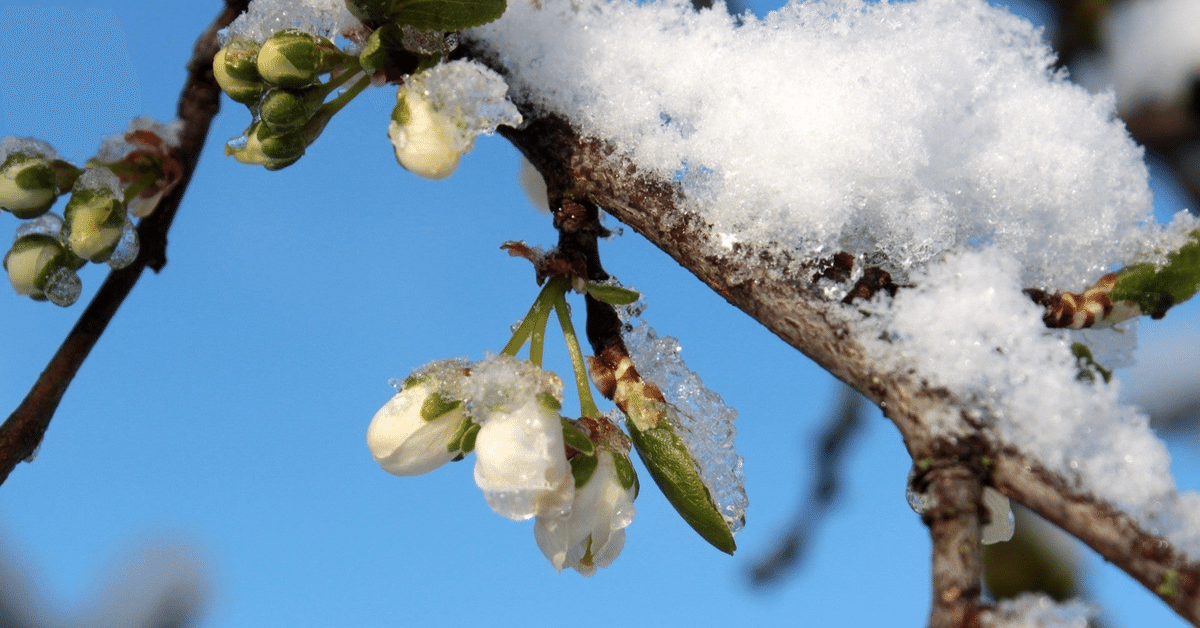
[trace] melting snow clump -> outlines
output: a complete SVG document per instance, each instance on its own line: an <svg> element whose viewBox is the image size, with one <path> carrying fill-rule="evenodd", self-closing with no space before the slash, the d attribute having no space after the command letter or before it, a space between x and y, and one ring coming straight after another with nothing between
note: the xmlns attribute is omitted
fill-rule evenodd
<svg viewBox="0 0 1200 628"><path fill-rule="evenodd" d="M624 322L622 336L634 365L642 376L661 390L667 402L680 411L667 415L699 467L701 476L726 522L735 534L744 526L744 514L748 506L742 460L734 448L736 410L727 406L719 395L706 387L697 374L688 368L680 356L681 347L674 337L661 337L639 317L644 308L640 301L632 306L620 309Z"/></svg>
<svg viewBox="0 0 1200 628"><path fill-rule="evenodd" d="M997 620L983 624L988 628L1088 628L1090 619L1096 616L1096 609L1089 604L1076 600L1060 603L1044 595L1026 593L1016 598L1003 600L997 604Z"/></svg>

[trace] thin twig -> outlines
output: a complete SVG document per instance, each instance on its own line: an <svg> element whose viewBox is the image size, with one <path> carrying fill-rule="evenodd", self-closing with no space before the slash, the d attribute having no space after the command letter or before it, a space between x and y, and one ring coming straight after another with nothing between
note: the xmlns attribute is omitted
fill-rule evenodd
<svg viewBox="0 0 1200 628"><path fill-rule="evenodd" d="M142 250L134 263L123 269L111 272L24 399L0 428L0 484L4 481L19 462L30 457L37 449L63 396L84 361L146 268L159 272L166 264L167 234L199 159L212 120L219 108L221 92L212 75L211 60L218 50L217 33L247 8L248 0L227 0L225 8L196 42L191 60L187 64L188 75L179 100L178 114L183 123L179 156L183 166L182 178L177 186L163 198L155 212L137 226Z"/></svg>

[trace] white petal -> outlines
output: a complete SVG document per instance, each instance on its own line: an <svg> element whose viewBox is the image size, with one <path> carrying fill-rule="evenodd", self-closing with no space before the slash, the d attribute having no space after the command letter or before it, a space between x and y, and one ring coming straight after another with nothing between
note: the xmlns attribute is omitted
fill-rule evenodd
<svg viewBox="0 0 1200 628"><path fill-rule="evenodd" d="M574 494L574 483L566 457L560 420L556 412L548 410L535 400L530 401L513 412L492 414L483 424L477 437L475 451L477 458L475 477L477 484L484 492L489 505L499 514L515 520L525 520L540 514L550 516L566 514Z"/></svg>

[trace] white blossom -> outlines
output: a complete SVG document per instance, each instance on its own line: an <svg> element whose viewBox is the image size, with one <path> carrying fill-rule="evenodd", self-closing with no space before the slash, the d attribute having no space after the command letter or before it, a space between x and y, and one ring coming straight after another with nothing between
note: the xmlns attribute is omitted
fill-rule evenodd
<svg viewBox="0 0 1200 628"><path fill-rule="evenodd" d="M620 455L608 450L599 450L597 465L591 476L583 486L577 488L569 515L562 517L538 515L534 530L538 546L559 572L569 566L585 576L593 576L598 567L606 567L612 563L622 550L625 540L625 528L630 524L635 513L633 502L636 495L636 485L631 479L623 482L617 471L615 456Z"/></svg>
<svg viewBox="0 0 1200 628"><path fill-rule="evenodd" d="M483 490L489 506L500 515L516 520L525 520L538 515L564 515L569 511L574 493L574 482L566 456L557 404L547 395L531 397L513 409L501 408L485 413L475 444L476 464L474 474L477 485Z"/></svg>
<svg viewBox="0 0 1200 628"><path fill-rule="evenodd" d="M425 381L411 385L396 395L376 413L367 431L367 443L374 457L385 470L396 475L409 476L426 473L454 459L461 452L449 446L465 418L461 402L429 420L423 416L423 409L437 391L435 382Z"/></svg>

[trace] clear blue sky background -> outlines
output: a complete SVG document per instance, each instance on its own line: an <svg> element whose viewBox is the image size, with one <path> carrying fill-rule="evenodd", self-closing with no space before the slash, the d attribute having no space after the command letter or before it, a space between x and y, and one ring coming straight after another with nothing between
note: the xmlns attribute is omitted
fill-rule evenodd
<svg viewBox="0 0 1200 628"><path fill-rule="evenodd" d="M647 319L660 333L680 337L686 361L740 413L738 447L744 459L751 506L734 559L709 548L677 517L646 477L625 550L615 564L591 579L556 573L535 546L530 522L514 523L491 513L472 480L470 459L419 478L390 477L373 462L363 442L367 421L393 392L386 382L432 360L498 350L537 292L529 265L498 250L507 238L551 246L555 238L548 215L533 210L517 184L518 153L499 137L483 138L446 182L423 181L397 167L385 134L395 90L376 88L350 104L298 164L275 174L223 157L220 146L247 126L247 110L227 100L172 232L165 273L144 276L69 390L34 465L21 465L0 489L0 552L53 616L70 620L90 612L115 572L141 569L145 580L157 577L135 556L166 546L198 563L209 586L202 626L225 628L442 625L651 625L923 626L929 597L928 534L903 497L909 463L896 430L875 411L848 457L844 498L823 525L800 573L762 593L749 588L746 569L770 547L809 487L812 436L821 428L835 390L832 379L630 232L601 245L607 268L648 298ZM78 164L136 114L171 119L194 38L218 11L218 2L58 2L56 7L5 7L0 52L3 135L40 136ZM66 310L0 292L0 409L14 408L102 280L101 267L82 270L85 291L80 303ZM1118 626L1179 626L1183 623L1134 583L1088 554L1089 588ZM1172 444L1183 484L1197 485L1196 449ZM1167 323L1195 321L1195 308L1172 313ZM0 232L9 233L18 221L0 216ZM1143 341L1150 341L1156 326L1142 325Z"/></svg>

